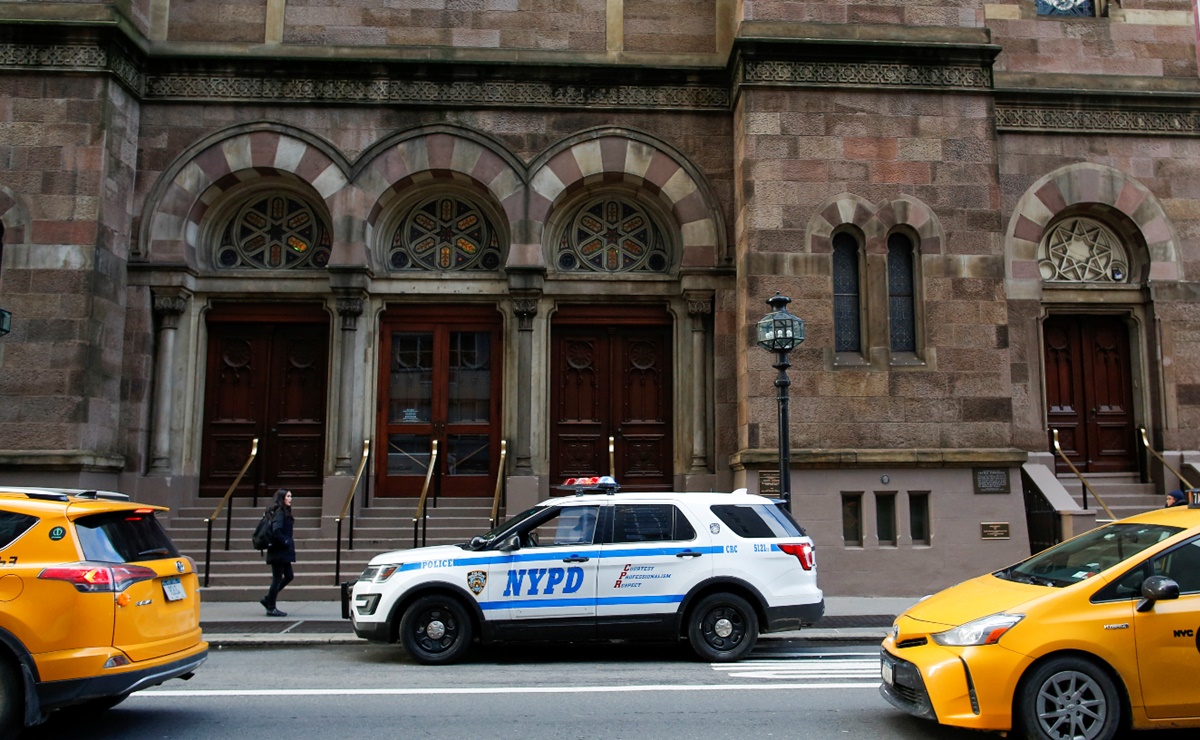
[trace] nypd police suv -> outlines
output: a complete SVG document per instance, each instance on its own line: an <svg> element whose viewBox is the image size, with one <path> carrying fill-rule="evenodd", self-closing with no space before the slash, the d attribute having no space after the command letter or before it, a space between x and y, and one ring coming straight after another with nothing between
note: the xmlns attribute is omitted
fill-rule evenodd
<svg viewBox="0 0 1200 740"><path fill-rule="evenodd" d="M464 544L398 550L374 557L347 594L346 607L357 635L375 642L400 643L417 662L443 665L461 659L477 636L481 641L622 639L687 640L702 659L713 661L737 661L752 649L760 632L791 630L815 623L824 613L823 595L817 584L813 542L788 514L769 499L739 491L732 493L617 493L612 478L584 479L576 495L549 499Z"/></svg>

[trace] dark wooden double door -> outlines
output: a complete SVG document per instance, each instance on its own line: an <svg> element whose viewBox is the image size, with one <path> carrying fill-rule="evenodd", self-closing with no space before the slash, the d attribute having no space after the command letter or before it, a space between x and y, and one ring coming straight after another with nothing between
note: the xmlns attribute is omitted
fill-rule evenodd
<svg viewBox="0 0 1200 740"><path fill-rule="evenodd" d="M1061 449L1081 472L1127 472L1137 470L1131 372L1129 330L1122 317L1107 315L1054 315L1046 318L1043 327L1047 409L1051 451L1053 447L1053 432L1057 430ZM1056 456L1058 472L1069 472L1069 468Z"/></svg>
<svg viewBox="0 0 1200 740"><path fill-rule="evenodd" d="M297 496L320 496L322 491L327 399L328 347L329 324L320 307L239 307L213 309L208 318L208 344L200 492L202 496L223 496L248 460L254 438L258 439L258 454L238 486L237 495L268 497L279 488L288 488Z"/></svg>
<svg viewBox="0 0 1200 740"><path fill-rule="evenodd" d="M672 490L673 482L672 331L663 312L598 310L562 311L553 324L551 362L551 480L560 482L570 477L606 475L612 471L623 490Z"/></svg>

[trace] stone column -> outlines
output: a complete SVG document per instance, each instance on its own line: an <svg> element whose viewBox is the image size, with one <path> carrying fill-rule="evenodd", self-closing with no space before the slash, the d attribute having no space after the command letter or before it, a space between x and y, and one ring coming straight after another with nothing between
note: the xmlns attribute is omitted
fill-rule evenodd
<svg viewBox="0 0 1200 740"><path fill-rule="evenodd" d="M533 321L538 311L538 294L513 296L513 311L518 320L517 375L517 397L518 419L514 474L521 476L533 476L532 459L532 426L531 422L533 342Z"/></svg>
<svg viewBox="0 0 1200 740"><path fill-rule="evenodd" d="M353 471L358 462L352 449L353 443L354 416L352 405L356 397L354 391L357 386L358 365L355 361L357 347L356 336L358 319L363 313L364 300L359 296L339 296L336 300L336 309L341 321L340 349L339 356L341 382L337 396L337 442L335 466L338 471Z"/></svg>
<svg viewBox="0 0 1200 740"><path fill-rule="evenodd" d="M171 430L170 425L174 414L172 390L175 371L175 341L180 318L187 308L191 293L186 291L155 293L153 297L153 312L158 322L158 339L155 365L156 377L150 459L150 471L162 473L169 472L171 468L170 452Z"/></svg>
<svg viewBox="0 0 1200 740"><path fill-rule="evenodd" d="M707 473L709 456L708 428L707 337L707 317L713 313L713 294L709 292L689 292L685 294L692 330L692 407L693 411L692 452L691 473Z"/></svg>

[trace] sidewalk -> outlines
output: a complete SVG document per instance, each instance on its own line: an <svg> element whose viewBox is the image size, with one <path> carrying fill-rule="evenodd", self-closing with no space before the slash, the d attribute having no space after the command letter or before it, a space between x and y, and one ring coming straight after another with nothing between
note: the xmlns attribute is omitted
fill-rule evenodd
<svg viewBox="0 0 1200 740"><path fill-rule="evenodd" d="M291 602L281 601L278 607L288 615L281 618L266 617L262 606L255 602L202 602L201 623L205 637L212 647L257 647L364 643L353 632L349 620L342 620L340 602L330 601ZM830 641L878 641L883 639L895 616L916 602L918 598L892 597L832 597L826 597L826 614L816 626L802 630L763 635L760 639L800 639Z"/></svg>

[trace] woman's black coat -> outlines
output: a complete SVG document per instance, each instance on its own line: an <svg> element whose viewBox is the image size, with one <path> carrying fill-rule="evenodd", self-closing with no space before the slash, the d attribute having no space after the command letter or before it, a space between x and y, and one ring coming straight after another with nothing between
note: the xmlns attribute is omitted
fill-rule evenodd
<svg viewBox="0 0 1200 740"><path fill-rule="evenodd" d="M266 552L266 562L271 564L276 563L296 563L295 547L293 538L294 518L282 507L273 514L271 525L271 542Z"/></svg>

